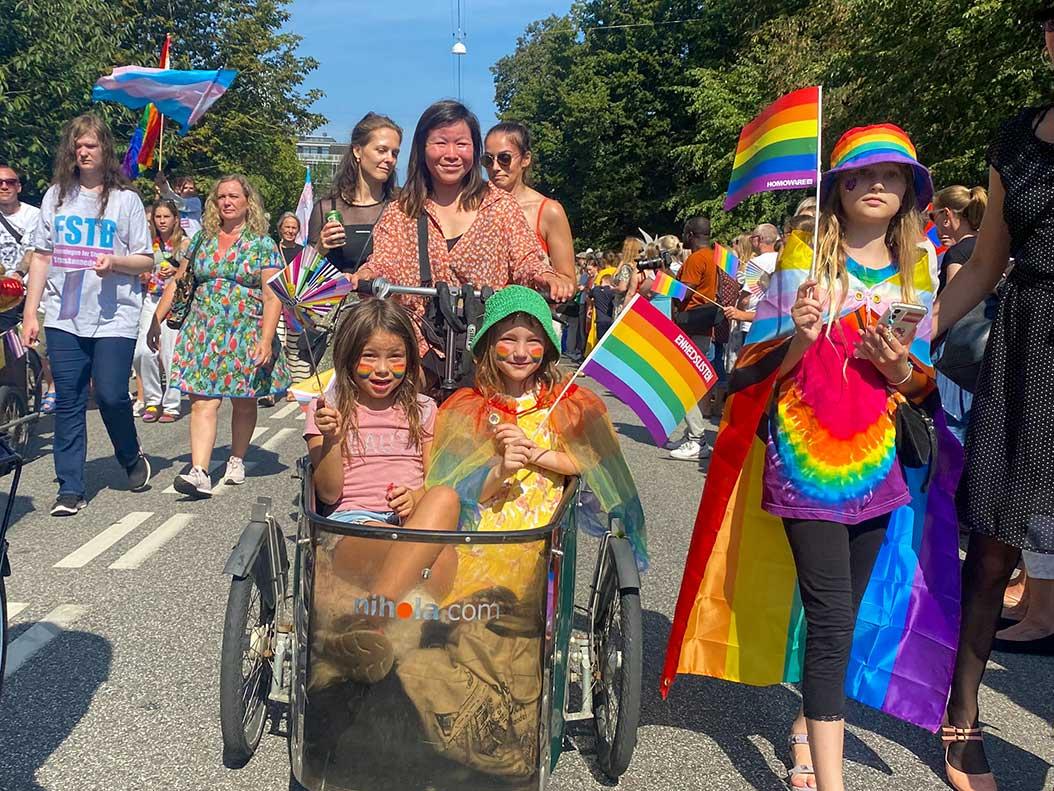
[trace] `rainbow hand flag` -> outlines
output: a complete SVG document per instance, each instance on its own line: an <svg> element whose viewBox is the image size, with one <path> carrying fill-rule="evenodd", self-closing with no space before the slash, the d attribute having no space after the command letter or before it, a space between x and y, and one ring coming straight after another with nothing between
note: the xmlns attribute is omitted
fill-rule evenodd
<svg viewBox="0 0 1054 791"><path fill-rule="evenodd" d="M655 294L668 297L674 300L681 300L686 299L690 289L678 280L671 277L664 272L660 271L656 273L651 286L651 291Z"/></svg>
<svg viewBox="0 0 1054 791"><path fill-rule="evenodd" d="M717 375L710 363L686 335L656 308L638 294L626 306L580 368L580 373L590 376L608 389L639 416L658 446L662 446L685 416L717 382Z"/></svg>
<svg viewBox="0 0 1054 791"><path fill-rule="evenodd" d="M739 268L740 260L730 249L720 244L715 243L713 249L713 253L715 264L723 271L731 277L735 278Z"/></svg>
<svg viewBox="0 0 1054 791"><path fill-rule="evenodd" d="M761 192L803 188L815 186L819 177L819 156L821 97L821 87L815 86L796 91L774 102L742 130L735 155L732 173L724 208L727 212L749 196Z"/></svg>
<svg viewBox="0 0 1054 791"><path fill-rule="evenodd" d="M164 119L154 104L150 103L144 109L140 122L131 139L122 166L125 173L130 179L136 179L143 169L152 167L155 152L161 137ZM159 65L161 69L168 69L170 61L170 35L166 35L162 48Z"/></svg>

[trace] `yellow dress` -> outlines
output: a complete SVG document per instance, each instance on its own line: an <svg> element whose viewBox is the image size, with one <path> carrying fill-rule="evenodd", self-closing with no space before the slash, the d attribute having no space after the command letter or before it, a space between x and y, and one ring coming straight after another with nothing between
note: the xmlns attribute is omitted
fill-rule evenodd
<svg viewBox="0 0 1054 791"><path fill-rule="evenodd" d="M546 561L543 541L522 544L458 545L458 569L453 589L444 604L465 600L482 591L497 588L507 588L521 603L533 605L544 591L543 581L546 573ZM482 507L478 531L518 531L536 529L549 524L563 493L564 475L527 466L516 473L505 490ZM558 439L548 424L536 435L546 410L536 409L536 395L528 394L516 400L516 424L541 448L557 450Z"/></svg>

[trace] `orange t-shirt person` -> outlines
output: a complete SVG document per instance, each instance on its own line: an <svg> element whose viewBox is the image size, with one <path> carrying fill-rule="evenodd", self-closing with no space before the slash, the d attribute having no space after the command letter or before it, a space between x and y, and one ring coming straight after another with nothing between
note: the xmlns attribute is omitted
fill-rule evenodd
<svg viewBox="0 0 1054 791"><path fill-rule="evenodd" d="M711 304L704 297L710 300L716 299L718 280L717 269L712 249L707 240L700 238L689 229L690 220L685 229L685 236L689 246L703 244L693 251L684 263L677 278L692 289L681 304L681 311L691 310Z"/></svg>

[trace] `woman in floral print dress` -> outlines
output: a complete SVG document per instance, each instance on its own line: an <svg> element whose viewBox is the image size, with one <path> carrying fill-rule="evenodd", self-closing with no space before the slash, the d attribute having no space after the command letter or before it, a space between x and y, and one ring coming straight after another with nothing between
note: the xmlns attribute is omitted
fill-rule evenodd
<svg viewBox="0 0 1054 791"><path fill-rule="evenodd" d="M175 490L196 497L211 497L211 480L207 470L215 442L218 407L225 396L233 402L231 452L222 480L236 485L245 482L244 460L257 419L257 397L282 395L291 382L275 336L281 309L278 299L264 283L284 266L282 257L267 233L267 222L258 193L243 176L229 176L218 181L207 200L202 229L191 242L192 270L196 287L191 309L177 339L173 365L173 384L191 398L191 469L175 479ZM160 322L170 309L174 285L159 304L157 314Z"/></svg>

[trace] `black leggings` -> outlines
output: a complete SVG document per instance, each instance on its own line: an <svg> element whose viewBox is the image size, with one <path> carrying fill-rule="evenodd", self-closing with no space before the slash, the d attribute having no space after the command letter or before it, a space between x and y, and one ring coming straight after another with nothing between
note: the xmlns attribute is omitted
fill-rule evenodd
<svg viewBox="0 0 1054 791"><path fill-rule="evenodd" d="M845 680L857 612L890 521L890 514L855 525L813 520L783 519L797 569L800 593L807 623L802 691L805 717L814 720L836 721L843 718Z"/></svg>

